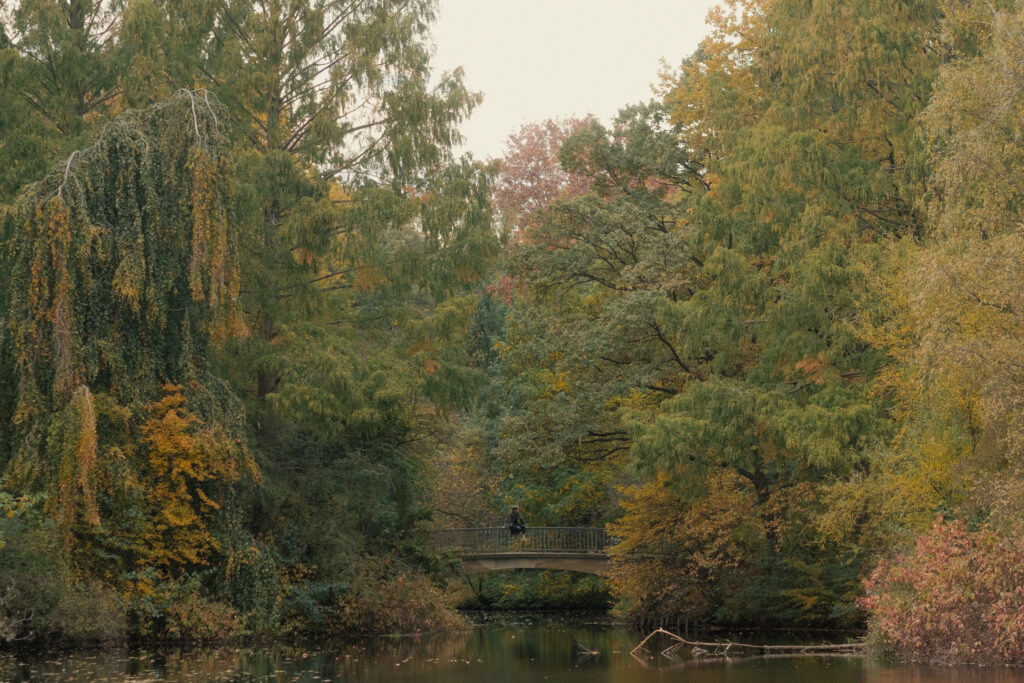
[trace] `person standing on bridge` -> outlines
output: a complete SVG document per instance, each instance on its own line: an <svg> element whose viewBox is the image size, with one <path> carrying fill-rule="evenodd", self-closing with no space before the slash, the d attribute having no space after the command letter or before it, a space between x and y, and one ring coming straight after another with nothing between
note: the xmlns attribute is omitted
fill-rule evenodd
<svg viewBox="0 0 1024 683"><path fill-rule="evenodd" d="M518 505L514 505L508 515L505 526L509 529L512 541L517 539L526 531L526 525L520 513Z"/></svg>

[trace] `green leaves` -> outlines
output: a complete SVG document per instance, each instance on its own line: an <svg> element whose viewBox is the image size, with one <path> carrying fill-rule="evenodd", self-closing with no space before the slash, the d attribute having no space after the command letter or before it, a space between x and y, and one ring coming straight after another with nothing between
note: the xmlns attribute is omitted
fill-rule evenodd
<svg viewBox="0 0 1024 683"><path fill-rule="evenodd" d="M31 396L38 394L58 407L78 384L92 385L97 380L129 402L142 400L160 381L180 375L204 350L210 335L229 333L235 324L237 276L233 259L233 235L226 223L231 184L221 152L222 138L216 123L219 105L204 92L183 92L163 105L125 116L107 129L92 146L74 154L41 181L25 190L7 220L12 269L10 325L23 400L19 422L32 420ZM147 379L140 385L137 381L140 372Z"/></svg>
<svg viewBox="0 0 1024 683"><path fill-rule="evenodd" d="M588 459L602 459L605 469L662 479L677 493L684 516L712 508L729 495L746 497L743 523L752 535L736 573L707 589L722 591L719 615L739 615L726 586L754 585L774 613L826 620L851 610L819 604L808 596L815 592L849 602L854 569L848 557L832 563L814 529L826 513L822 495L868 468L893 430L892 403L872 383L893 359L869 342L861 321L880 305L868 279L885 261L889 238L921 234L922 132L917 117L929 95L939 56L927 47L938 27L938 3L770 3L737 1L713 16L715 29L674 82L667 78L664 104L625 109L611 131L592 121L563 143L560 157L566 171L588 179L588 194L552 200L512 249L509 269L525 283L508 319L508 341L502 352L524 407L506 420L506 440L498 453L548 487L551 472L597 469ZM640 504L622 522L634 533L654 521ZM629 591L646 586L626 572L620 579ZM720 535L708 534L694 544L719 542ZM840 35L838 45L820 38Z"/></svg>

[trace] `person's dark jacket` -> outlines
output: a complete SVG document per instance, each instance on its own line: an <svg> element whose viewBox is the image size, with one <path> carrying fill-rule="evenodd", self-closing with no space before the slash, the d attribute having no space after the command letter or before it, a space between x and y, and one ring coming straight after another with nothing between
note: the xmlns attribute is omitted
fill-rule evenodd
<svg viewBox="0 0 1024 683"><path fill-rule="evenodd" d="M509 514L506 521L506 527L514 534L522 533L526 527L525 522L520 514L518 510L512 510Z"/></svg>

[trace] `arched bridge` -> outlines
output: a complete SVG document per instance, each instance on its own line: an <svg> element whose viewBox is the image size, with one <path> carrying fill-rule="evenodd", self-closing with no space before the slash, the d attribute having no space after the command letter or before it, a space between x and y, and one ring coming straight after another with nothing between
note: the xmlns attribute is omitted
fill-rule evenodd
<svg viewBox="0 0 1024 683"><path fill-rule="evenodd" d="M508 529L499 527L440 530L435 537L435 550L455 552L462 561L463 572L469 574L483 571L527 568L568 570L607 576L610 564L606 550L613 542L603 527L529 527L523 535L513 538Z"/></svg>

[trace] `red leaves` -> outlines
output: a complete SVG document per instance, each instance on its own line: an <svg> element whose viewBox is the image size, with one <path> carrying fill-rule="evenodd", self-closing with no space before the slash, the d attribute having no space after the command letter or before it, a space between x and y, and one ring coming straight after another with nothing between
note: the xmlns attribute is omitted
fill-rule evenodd
<svg viewBox="0 0 1024 683"><path fill-rule="evenodd" d="M563 170L557 158L562 142L585 125L589 119L574 119L560 120L549 119L543 122L524 125L517 133L509 137L506 154L501 163L501 172L494 190L494 203L506 228L515 233L528 229L539 220L539 214L554 200L560 197L574 197L584 195L590 186L590 180L584 176Z"/></svg>
<svg viewBox="0 0 1024 683"><path fill-rule="evenodd" d="M511 305L513 295L519 284L516 280L508 276L503 276L497 283L493 283L487 286L487 291L491 296L500 297L506 306Z"/></svg>
<svg viewBox="0 0 1024 683"><path fill-rule="evenodd" d="M900 658L921 661L1019 665L1024 662L1024 549L1012 539L988 529L970 533L961 520L947 524L938 518L929 533L918 538L913 553L890 562L882 561L864 584L868 594L858 602L871 613L874 625Z"/></svg>

